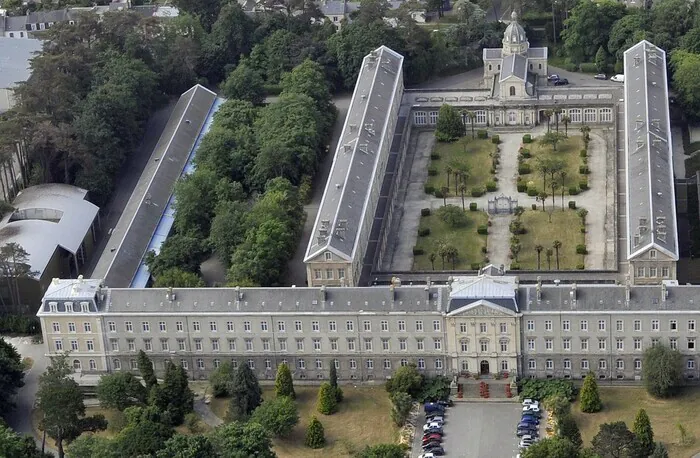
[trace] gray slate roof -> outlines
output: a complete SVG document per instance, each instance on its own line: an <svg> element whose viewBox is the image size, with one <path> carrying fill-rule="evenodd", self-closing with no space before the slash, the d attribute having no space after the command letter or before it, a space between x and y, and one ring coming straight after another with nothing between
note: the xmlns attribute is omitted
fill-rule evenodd
<svg viewBox="0 0 700 458"><path fill-rule="evenodd" d="M321 4L320 8L323 14L329 16L340 16L344 15L346 11L346 7L345 2L341 1L328 1Z"/></svg>
<svg viewBox="0 0 700 458"><path fill-rule="evenodd" d="M483 59L500 59L502 56L502 49L500 48L484 48L482 53L483 55Z"/></svg>
<svg viewBox="0 0 700 458"><path fill-rule="evenodd" d="M528 49L527 55L529 59L530 58L546 59L548 56L548 48L544 47L539 47L531 48L533 47L529 48Z"/></svg>
<svg viewBox="0 0 700 458"><path fill-rule="evenodd" d="M0 244L17 243L28 252L28 259L31 270L37 272L37 278L42 276L58 246L75 255L88 232L100 209L86 199L87 191L71 185L55 183L33 186L25 189L19 193L12 204L16 211L6 214L0 221Z"/></svg>
<svg viewBox="0 0 700 458"><path fill-rule="evenodd" d="M26 23L28 24L49 23L53 22L54 23L61 22L69 20L69 9L61 9L63 10L43 11L38 11L32 12L27 15Z"/></svg>
<svg viewBox="0 0 700 458"><path fill-rule="evenodd" d="M500 77L500 82L511 76L514 76L524 81L527 80L527 58L518 54L513 54L505 57L502 62L502 71Z"/></svg>
<svg viewBox="0 0 700 458"><path fill-rule="evenodd" d="M625 107L627 190L627 217L628 259L632 259L650 248L655 248L674 259L678 260L678 244L676 224L675 196L671 144L666 67L666 53L662 50L645 40L624 52L625 84Z"/></svg>
<svg viewBox="0 0 700 458"><path fill-rule="evenodd" d="M375 208L370 208L369 196L373 185L383 173L382 167L386 165L386 160L381 160L378 153L382 151L384 134L393 101L397 104L401 101L393 100L394 92L401 77L403 56L384 46L365 56L348 112L306 253L305 261L316 256L322 251L329 248L337 254L349 260L354 257L354 252L364 219L373 216ZM390 146L386 145L385 156Z"/></svg>
<svg viewBox="0 0 700 458"><path fill-rule="evenodd" d="M181 174L196 140L215 101L217 95L200 85L196 85L181 96L174 109L154 150L151 160L146 166L122 214L111 235L107 245L91 275L94 278L103 278L106 286L115 287L128 287L138 267L152 236L172 194L174 186Z"/></svg>

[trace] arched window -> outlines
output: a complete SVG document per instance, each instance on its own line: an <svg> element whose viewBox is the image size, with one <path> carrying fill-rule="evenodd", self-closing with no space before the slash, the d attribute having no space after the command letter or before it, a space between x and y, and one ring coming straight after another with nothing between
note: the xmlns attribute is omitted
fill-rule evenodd
<svg viewBox="0 0 700 458"><path fill-rule="evenodd" d="M510 91L509 89L510 96L515 96L516 94L516 90L515 86L510 86Z"/></svg>
<svg viewBox="0 0 700 458"><path fill-rule="evenodd" d="M493 65L489 64L488 69L490 71L492 71L492 66Z"/></svg>
<svg viewBox="0 0 700 458"><path fill-rule="evenodd" d="M80 371L81 369L81 364L80 360L75 359L74 361L73 359L73 369L77 371Z"/></svg>

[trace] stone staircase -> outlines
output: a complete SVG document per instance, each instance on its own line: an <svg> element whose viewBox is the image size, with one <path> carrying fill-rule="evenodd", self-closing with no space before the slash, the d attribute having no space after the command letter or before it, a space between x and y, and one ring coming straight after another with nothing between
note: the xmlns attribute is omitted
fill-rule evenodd
<svg viewBox="0 0 700 458"><path fill-rule="evenodd" d="M460 378L458 382L462 388L462 398L455 397L455 401L485 401L506 402L510 401L517 402L517 390L511 390L511 379L504 379L498 380L485 378L480 380ZM507 396L510 391L511 397Z"/></svg>

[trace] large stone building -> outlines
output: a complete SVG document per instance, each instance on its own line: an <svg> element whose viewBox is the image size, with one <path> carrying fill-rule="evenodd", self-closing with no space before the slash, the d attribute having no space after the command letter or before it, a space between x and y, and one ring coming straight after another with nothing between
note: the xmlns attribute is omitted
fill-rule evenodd
<svg viewBox="0 0 700 458"><path fill-rule="evenodd" d="M392 286L372 287L144 289L105 288L99 280L55 280L47 290L39 312L47 355L68 351L75 371L97 373L137 370L137 352L144 349L161 373L169 360L186 368L193 379L205 378L224 361L250 365L261 379L272 379L279 363L289 364L295 379L328 379L331 363L336 365L340 379L362 381L386 379L398 367L413 361L424 373L449 375L506 373L526 377L580 378L592 370L599 378L634 380L641 376L642 350L660 343L680 350L686 378L698 378L698 324L700 320L699 288L672 283L650 286L551 284L519 285L517 277L502 275L492 268L476 277L455 278L446 285L405 286L396 281Z"/></svg>

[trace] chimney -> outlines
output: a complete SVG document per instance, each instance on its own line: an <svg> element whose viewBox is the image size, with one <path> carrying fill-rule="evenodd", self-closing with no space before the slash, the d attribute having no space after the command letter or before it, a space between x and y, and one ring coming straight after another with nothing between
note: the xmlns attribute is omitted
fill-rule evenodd
<svg viewBox="0 0 700 458"><path fill-rule="evenodd" d="M389 288L391 297L392 305L393 307L394 300L395 302L396 296L395 285L392 283Z"/></svg>
<svg viewBox="0 0 700 458"><path fill-rule="evenodd" d="M236 286L235 289L236 296L236 300L239 301L243 299L244 295L241 291L241 290L240 286Z"/></svg>
<svg viewBox="0 0 700 458"><path fill-rule="evenodd" d="M630 299L631 295L630 281L629 278L627 278L625 286L625 305L629 306Z"/></svg>
<svg viewBox="0 0 700 458"><path fill-rule="evenodd" d="M169 302L173 302L175 298L175 294L173 293L173 289L172 287L168 287L166 291L166 298Z"/></svg>
<svg viewBox="0 0 700 458"><path fill-rule="evenodd" d="M541 287L542 287L541 276L537 276L537 283L536 290L537 302L540 302L542 298L542 294Z"/></svg>
<svg viewBox="0 0 700 458"><path fill-rule="evenodd" d="M576 283L573 283L570 292L570 301L572 306L574 306L576 305L577 297L577 287Z"/></svg>
<svg viewBox="0 0 700 458"><path fill-rule="evenodd" d="M78 283L83 283L83 280L84 278L82 274L78 275L77 279Z"/></svg>
<svg viewBox="0 0 700 458"><path fill-rule="evenodd" d="M322 284L319 290L320 298L323 303L325 303L327 296L326 286Z"/></svg>
<svg viewBox="0 0 700 458"><path fill-rule="evenodd" d="M668 296L668 292L666 284L662 282L661 287L661 301L665 303Z"/></svg>

